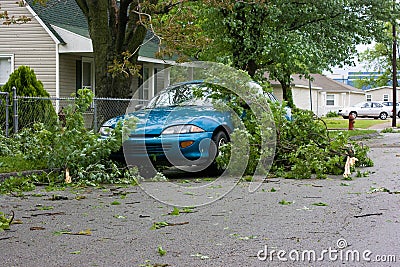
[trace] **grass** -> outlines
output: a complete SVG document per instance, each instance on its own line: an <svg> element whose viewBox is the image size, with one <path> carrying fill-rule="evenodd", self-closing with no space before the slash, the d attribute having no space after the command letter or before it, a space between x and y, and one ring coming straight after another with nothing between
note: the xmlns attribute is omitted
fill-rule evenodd
<svg viewBox="0 0 400 267"><path fill-rule="evenodd" d="M328 129L347 129L349 124L349 123L348 119L338 118L323 118L323 119L327 125ZM366 129L374 125L381 124L387 122L391 121L390 120L386 120L364 119L357 119L356 118L354 127L358 129Z"/></svg>
<svg viewBox="0 0 400 267"><path fill-rule="evenodd" d="M36 162L24 159L22 155L15 155L17 156L9 157L0 157L0 173L4 173L15 172L30 170L38 170L46 168L47 167L42 164L44 163Z"/></svg>
<svg viewBox="0 0 400 267"><path fill-rule="evenodd" d="M377 132L376 130L360 129L356 130L350 130L352 131L344 130L337 130L329 131L329 134L330 138L333 138L340 133L344 133L349 137L354 136L358 136L372 134Z"/></svg>

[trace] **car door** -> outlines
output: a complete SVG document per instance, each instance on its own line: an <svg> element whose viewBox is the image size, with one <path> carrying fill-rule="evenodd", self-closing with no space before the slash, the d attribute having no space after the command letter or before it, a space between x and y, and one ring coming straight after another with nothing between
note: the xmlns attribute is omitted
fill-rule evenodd
<svg viewBox="0 0 400 267"><path fill-rule="evenodd" d="M361 107L358 112L358 116L371 116L369 115L371 112L371 102L365 102Z"/></svg>
<svg viewBox="0 0 400 267"><path fill-rule="evenodd" d="M383 105L379 103L375 102L372 102L371 105L370 114L367 116L371 116L378 117L383 110Z"/></svg>

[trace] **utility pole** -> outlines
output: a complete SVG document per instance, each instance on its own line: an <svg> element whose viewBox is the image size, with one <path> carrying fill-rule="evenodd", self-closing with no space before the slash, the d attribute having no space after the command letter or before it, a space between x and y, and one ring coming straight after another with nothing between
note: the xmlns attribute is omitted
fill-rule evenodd
<svg viewBox="0 0 400 267"><path fill-rule="evenodd" d="M396 120L397 112L396 108L397 100L397 58L396 50L397 50L396 30L396 20L395 18L392 24L393 40L392 54L393 54L392 62L393 82L393 112L392 123L392 127L396 127Z"/></svg>
<svg viewBox="0 0 400 267"><path fill-rule="evenodd" d="M313 111L313 107L312 94L312 90L311 79L309 79L309 91L310 103L310 107L311 111Z"/></svg>

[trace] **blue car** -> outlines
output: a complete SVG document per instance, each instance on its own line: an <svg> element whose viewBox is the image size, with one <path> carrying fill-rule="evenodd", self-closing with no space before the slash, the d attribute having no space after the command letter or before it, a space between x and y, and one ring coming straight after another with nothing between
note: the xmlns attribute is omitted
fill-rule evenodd
<svg viewBox="0 0 400 267"><path fill-rule="evenodd" d="M150 161L157 165L190 166L195 165L212 172L221 171L214 160L219 152L220 147L230 141L230 135L234 129L232 112L216 109L208 96L212 90L209 88L216 86L200 81L191 81L170 86L150 100L147 106L130 114L138 119L135 130L130 133L128 138L123 144L123 154L128 165L139 165ZM100 129L101 137L106 138L119 120L124 119L125 115L107 121ZM271 94L267 94L273 102L278 100ZM203 97L196 97L200 91Z"/></svg>

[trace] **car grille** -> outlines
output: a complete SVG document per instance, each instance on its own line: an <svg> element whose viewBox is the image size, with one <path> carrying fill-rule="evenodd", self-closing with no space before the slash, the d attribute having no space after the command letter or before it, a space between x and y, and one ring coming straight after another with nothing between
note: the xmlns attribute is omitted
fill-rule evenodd
<svg viewBox="0 0 400 267"><path fill-rule="evenodd" d="M161 135L157 134L129 134L129 137L132 138L151 138L158 137Z"/></svg>
<svg viewBox="0 0 400 267"><path fill-rule="evenodd" d="M124 145L124 152L130 154L157 154L164 154L173 146L170 144L164 144L164 147L160 144L149 144L145 145L141 144L128 144Z"/></svg>

